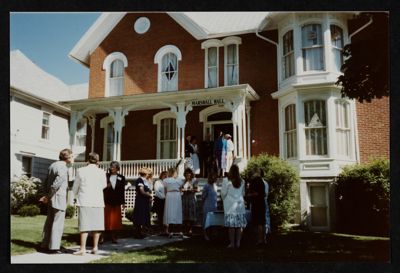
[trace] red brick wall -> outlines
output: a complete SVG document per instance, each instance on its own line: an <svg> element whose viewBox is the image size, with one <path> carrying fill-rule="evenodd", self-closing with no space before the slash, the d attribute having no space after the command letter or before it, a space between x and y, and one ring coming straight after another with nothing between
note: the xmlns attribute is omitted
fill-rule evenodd
<svg viewBox="0 0 400 273"><path fill-rule="evenodd" d="M367 162L373 158L378 157L389 158L390 152L390 127L389 104L389 98L373 99L371 103L363 102L365 103L357 103L356 107L357 109L358 133L360 154L360 158L363 163Z"/></svg>
<svg viewBox="0 0 400 273"><path fill-rule="evenodd" d="M154 64L154 57L157 51L163 46L169 44L177 46L182 54L182 59L179 63L179 75L178 86L179 90L199 89L204 87L204 52L201 48L202 41L197 40L166 14L138 13L132 13L125 16L91 55L90 62L89 98L104 97L105 72L102 68L104 60L108 54L116 51L124 53L128 60L128 66L125 71L125 95L157 92L157 64ZM242 43L239 47L239 78L240 84L249 83L260 97L260 100L252 103L251 116L251 139L256 141L251 147L253 155L263 152L278 155L279 151L277 100L272 99L270 94L277 90L276 73L276 47L253 34L239 35L242 39ZM159 111L134 111L126 117L126 123L122 137L122 160L156 158L156 126L152 124L152 116ZM197 135L199 144L202 140L203 124L199 123L198 114L200 110L205 108L195 107L187 116L186 134ZM136 34L133 29L134 21L141 16L147 16L151 22L151 26L148 32L142 35ZM224 83L224 50L222 46L219 50L220 59L219 82L222 87ZM103 135L99 135L103 130L98 129L96 133L96 149L102 152ZM131 124L141 124L140 130L145 133L141 140L137 139L137 129ZM277 31L270 31L262 34L277 41Z"/></svg>

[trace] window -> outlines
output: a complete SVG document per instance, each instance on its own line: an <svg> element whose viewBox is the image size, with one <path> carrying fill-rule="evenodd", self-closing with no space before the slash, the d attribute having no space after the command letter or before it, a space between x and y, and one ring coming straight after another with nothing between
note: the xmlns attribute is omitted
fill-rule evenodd
<svg viewBox="0 0 400 273"><path fill-rule="evenodd" d="M327 155L327 143L326 120L326 114L325 101L321 100L315 100L311 101L304 102L305 129L306 149L306 155Z"/></svg>
<svg viewBox="0 0 400 273"><path fill-rule="evenodd" d="M206 87L208 88L217 87L218 85L218 51L219 47L211 47L207 49L206 50L207 58L206 56L207 64L207 83Z"/></svg>
<svg viewBox="0 0 400 273"><path fill-rule="evenodd" d="M311 226L320 227L324 227L328 226L328 213L327 190L325 185L310 185L312 183L309 183L310 207L311 219Z"/></svg>
<svg viewBox="0 0 400 273"><path fill-rule="evenodd" d="M336 116L336 129L337 147L337 151L338 155L348 157L350 156L350 136L349 113L349 103L343 100L335 100Z"/></svg>
<svg viewBox="0 0 400 273"><path fill-rule="evenodd" d="M293 158L297 156L297 145L296 124L296 109L295 104L290 104L292 105L288 105L285 109L285 127L284 131L285 143L285 150L286 158Z"/></svg>
<svg viewBox="0 0 400 273"><path fill-rule="evenodd" d="M176 122L175 118L163 118L165 119L161 119L159 130L160 130L160 137L159 141L160 145L160 159L171 159L176 158L176 152L177 154L176 147L177 140L176 137Z"/></svg>
<svg viewBox="0 0 400 273"><path fill-rule="evenodd" d="M31 177L32 171L32 158L30 157L22 156L22 175L27 175L25 176Z"/></svg>
<svg viewBox="0 0 400 273"><path fill-rule="evenodd" d="M176 46L170 45L166 45L159 49L156 54L154 59L154 63L158 64L158 86L157 88L158 92L169 91L174 91L178 90L178 75L179 77L178 68L178 62L182 60L182 56L180 50Z"/></svg>
<svg viewBox="0 0 400 273"><path fill-rule="evenodd" d="M283 62L282 60L283 68L283 73L284 79L285 79L295 74L294 53L293 34L293 30L289 30L283 37Z"/></svg>
<svg viewBox="0 0 400 273"><path fill-rule="evenodd" d="M343 30L339 27L335 25L331 25L330 27L331 39L333 58L333 64L336 71L340 71L343 60L342 49L343 51Z"/></svg>
<svg viewBox="0 0 400 273"><path fill-rule="evenodd" d="M225 84L229 86L232 85L236 85L239 83L238 78L238 46L235 44L231 44L226 47L226 62L227 80L227 84Z"/></svg>
<svg viewBox="0 0 400 273"><path fill-rule="evenodd" d="M50 114L48 113L43 113L42 122L42 129L41 138L44 139L49 139L50 133Z"/></svg>
<svg viewBox="0 0 400 273"><path fill-rule="evenodd" d="M118 59L114 60L111 64L110 75L110 85L109 96L119 96L124 94L124 65L122 61Z"/></svg>
<svg viewBox="0 0 400 273"><path fill-rule="evenodd" d="M86 120L82 120L77 123L76 138L76 145L79 146L86 146L86 140L87 124Z"/></svg>
<svg viewBox="0 0 400 273"><path fill-rule="evenodd" d="M124 95L124 70L128 64L126 56L120 52L113 52L104 59L103 65L103 69L106 71L105 94L106 97L111 96L119 96Z"/></svg>
<svg viewBox="0 0 400 273"><path fill-rule="evenodd" d="M162 61L162 68L161 72L162 84L162 90L160 91L173 91L178 90L178 67L177 56L173 53L168 53L163 56Z"/></svg>
<svg viewBox="0 0 400 273"><path fill-rule="evenodd" d="M232 36L231 37L227 37L222 40L222 42L225 46L224 65L225 63L224 79L225 79L224 83L226 87L227 86L235 85L239 84L239 44L241 44L241 37Z"/></svg>
<svg viewBox="0 0 400 273"><path fill-rule="evenodd" d="M303 62L303 70L305 71L320 70L324 70L324 53L323 40L321 28L321 24L309 24L311 25L306 25L302 27L302 40Z"/></svg>

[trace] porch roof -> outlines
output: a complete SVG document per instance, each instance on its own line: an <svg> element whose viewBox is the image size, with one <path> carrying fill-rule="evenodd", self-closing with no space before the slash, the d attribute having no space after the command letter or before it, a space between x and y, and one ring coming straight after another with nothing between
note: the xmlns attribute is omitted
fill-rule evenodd
<svg viewBox="0 0 400 273"><path fill-rule="evenodd" d="M138 94L118 96L94 98L61 102L61 104L66 105L71 107L71 110L83 110L89 107L96 109L98 111L102 109L106 109L112 107L130 107L134 110L142 110L168 108L175 103L184 101L189 102L194 100L211 99L235 99L233 98L244 96L247 101L259 100L259 96L249 84L242 84L240 85L228 86L213 88L206 88L190 90L170 91L159 92Z"/></svg>

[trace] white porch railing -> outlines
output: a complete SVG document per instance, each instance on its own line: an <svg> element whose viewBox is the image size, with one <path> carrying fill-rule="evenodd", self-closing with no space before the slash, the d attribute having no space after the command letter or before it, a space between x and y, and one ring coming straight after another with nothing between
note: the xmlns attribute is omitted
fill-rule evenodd
<svg viewBox="0 0 400 273"><path fill-rule="evenodd" d="M130 180L138 177L139 176L138 172L140 168L145 167L151 168L153 171L153 177L158 179L159 174L163 171L167 171L170 167L176 168L179 161L179 159L160 159L156 160L139 160L119 161L120 167L119 173L125 176L125 178ZM75 162L72 167L69 180L74 180L77 169L87 165L87 162ZM107 171L109 167L111 161L99 161L99 167L105 171Z"/></svg>

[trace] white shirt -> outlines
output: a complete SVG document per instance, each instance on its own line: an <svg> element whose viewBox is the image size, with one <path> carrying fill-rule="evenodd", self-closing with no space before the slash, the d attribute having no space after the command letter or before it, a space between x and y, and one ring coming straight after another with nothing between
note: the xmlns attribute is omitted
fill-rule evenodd
<svg viewBox="0 0 400 273"><path fill-rule="evenodd" d="M77 171L76 177L75 181L73 185L73 191L74 195L77 200L77 206L94 207L104 207L103 189L107 187L107 181L106 174L103 170L99 168L94 164L89 164L88 166L80 168Z"/></svg>
<svg viewBox="0 0 400 273"><path fill-rule="evenodd" d="M227 153L230 153L234 151L234 144L232 140L230 139L228 139L227 142Z"/></svg>
<svg viewBox="0 0 400 273"><path fill-rule="evenodd" d="M165 196L164 185L162 181L162 180L158 179L160 180L155 181L154 185L154 189L156 197L160 198L161 199L165 199Z"/></svg>
<svg viewBox="0 0 400 273"><path fill-rule="evenodd" d="M117 175L111 175L109 179L111 184L112 188L115 189L117 179Z"/></svg>

